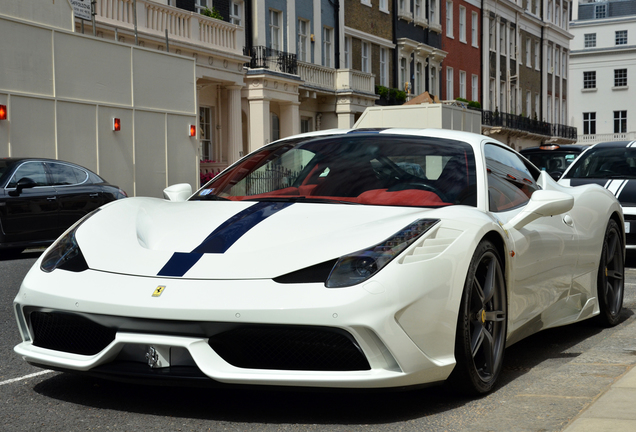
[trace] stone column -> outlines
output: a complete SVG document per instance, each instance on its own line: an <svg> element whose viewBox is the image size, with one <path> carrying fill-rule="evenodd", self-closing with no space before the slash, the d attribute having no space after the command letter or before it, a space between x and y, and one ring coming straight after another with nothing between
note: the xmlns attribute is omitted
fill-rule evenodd
<svg viewBox="0 0 636 432"><path fill-rule="evenodd" d="M250 136L249 151L251 152L269 143L271 134L270 103L269 99L256 99L252 100L249 100L250 112Z"/></svg>
<svg viewBox="0 0 636 432"><path fill-rule="evenodd" d="M228 126L227 130L228 150L227 159L229 164L236 162L240 157L243 147L242 139L241 104L241 86L235 85L231 86L227 86L227 110Z"/></svg>
<svg viewBox="0 0 636 432"><path fill-rule="evenodd" d="M281 117L281 124L280 126L281 138L283 138L294 135L300 133L300 117L299 110L300 102L290 102L288 103L280 103Z"/></svg>

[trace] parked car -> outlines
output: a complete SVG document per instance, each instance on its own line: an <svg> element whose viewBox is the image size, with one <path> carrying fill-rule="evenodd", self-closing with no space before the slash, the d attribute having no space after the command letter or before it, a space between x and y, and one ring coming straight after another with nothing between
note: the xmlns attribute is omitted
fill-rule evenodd
<svg viewBox="0 0 636 432"><path fill-rule="evenodd" d="M575 186L592 183L603 186L615 195L621 204L625 220L626 248L632 250L636 249L636 148L633 141L620 141L616 142L605 142L596 144L585 152L564 174L559 183L569 186ZM634 222L634 229L630 226Z"/></svg>
<svg viewBox="0 0 636 432"><path fill-rule="evenodd" d="M553 179L558 180L570 164L584 151L590 146L588 145L580 145L574 144L568 145L546 144L540 146L521 149L520 153L540 169L545 170L551 175Z"/></svg>
<svg viewBox="0 0 636 432"><path fill-rule="evenodd" d="M566 188L505 145L482 135L446 130L384 130L370 131L324 131L287 138L261 148L226 169L194 194L189 184L169 186L163 193L172 201L141 197L112 202L81 220L44 253L25 277L14 304L23 341L14 350L28 362L42 367L147 383L176 382L355 388L399 387L449 381L456 388L475 395L492 390L502 369L504 348L538 331L594 317L605 326L619 323L623 298L623 222L620 204L610 192L596 184Z"/></svg>
<svg viewBox="0 0 636 432"><path fill-rule="evenodd" d="M29 158L0 158L0 251L18 251L30 246L49 245L69 227L84 216L104 204L120 198L126 197L126 193L89 170L76 164L57 160Z"/></svg>

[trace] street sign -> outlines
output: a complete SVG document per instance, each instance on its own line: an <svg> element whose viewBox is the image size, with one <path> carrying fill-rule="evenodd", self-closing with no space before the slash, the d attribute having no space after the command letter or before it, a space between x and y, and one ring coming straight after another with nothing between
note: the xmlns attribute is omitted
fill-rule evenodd
<svg viewBox="0 0 636 432"><path fill-rule="evenodd" d="M91 9L91 0L70 0L76 18L79 18L85 20L92 20Z"/></svg>

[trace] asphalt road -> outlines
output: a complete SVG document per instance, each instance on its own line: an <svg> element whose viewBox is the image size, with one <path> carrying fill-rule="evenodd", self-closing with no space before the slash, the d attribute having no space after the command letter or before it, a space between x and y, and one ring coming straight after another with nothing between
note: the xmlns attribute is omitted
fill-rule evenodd
<svg viewBox="0 0 636 432"><path fill-rule="evenodd" d="M591 321L539 333L511 347L506 351L505 366L497 390L487 396L476 399L461 398L442 387L396 392L386 391L364 392L329 391L310 392L242 389L222 390L135 386L43 370L26 364L12 350L20 341L11 304L22 279L38 255L25 253L19 259L0 260L0 431L82 431L86 430L163 431L289 431L304 430L357 431L485 431L560 431L614 382L636 363L636 266L634 258L628 264L625 303L622 322L615 328L601 329Z"/></svg>

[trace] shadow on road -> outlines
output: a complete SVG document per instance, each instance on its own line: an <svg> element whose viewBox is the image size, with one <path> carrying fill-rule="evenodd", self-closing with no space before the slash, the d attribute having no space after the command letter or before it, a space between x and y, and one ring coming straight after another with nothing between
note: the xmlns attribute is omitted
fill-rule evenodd
<svg viewBox="0 0 636 432"><path fill-rule="evenodd" d="M245 423L354 424L376 424L412 420L456 409L473 401L456 394L445 385L420 389L397 391L340 391L334 390L318 391L241 388L219 389L153 387L114 382L65 373L51 377L36 385L34 389L39 394L55 399L89 407L153 415ZM544 361L573 358L579 355L566 352L572 347L602 331L592 320L573 325L544 331L530 337L507 349L504 368L496 391L505 391L506 387ZM629 319L633 311L624 311L624 320Z"/></svg>

